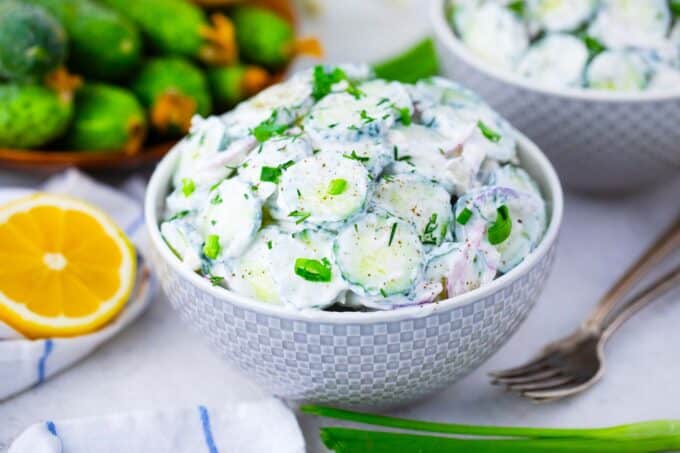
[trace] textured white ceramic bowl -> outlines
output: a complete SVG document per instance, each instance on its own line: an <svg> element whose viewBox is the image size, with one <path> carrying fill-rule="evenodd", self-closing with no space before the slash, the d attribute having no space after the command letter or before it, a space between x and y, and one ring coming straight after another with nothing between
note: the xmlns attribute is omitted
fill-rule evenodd
<svg viewBox="0 0 680 453"><path fill-rule="evenodd" d="M418 399L446 387L481 364L506 342L533 306L551 269L563 208L562 190L556 174L549 161L534 144L521 136L519 154L523 166L538 182L547 201L549 216L549 226L539 246L515 269L482 288L439 303L380 312L363 313L310 311L298 311L262 303L212 285L205 279L181 266L180 261L164 243L158 228L159 217L179 155L176 149L163 159L152 176L146 193L145 214L151 240L153 261L166 295L183 319L200 331L221 355L275 395L298 401L325 403L350 407L382 407L398 405Z"/></svg>
<svg viewBox="0 0 680 453"><path fill-rule="evenodd" d="M680 177L680 88L670 92L613 93L582 89L554 89L538 86L523 77L499 70L479 59L455 36L445 16L445 0L431 0L430 13L444 74L476 91L495 109L538 144L555 165L565 185L583 191L605 193L628 192L675 177Z"/></svg>

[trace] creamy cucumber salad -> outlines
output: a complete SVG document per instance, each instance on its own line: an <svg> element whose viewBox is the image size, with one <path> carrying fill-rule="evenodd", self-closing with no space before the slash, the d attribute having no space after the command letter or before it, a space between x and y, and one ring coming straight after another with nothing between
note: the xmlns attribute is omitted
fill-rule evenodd
<svg viewBox="0 0 680 453"><path fill-rule="evenodd" d="M513 72L546 86L560 88L566 87L627 92L647 90L680 90L680 0L448 0L448 16L454 30L462 42L473 52L490 64L500 69Z"/></svg>
<svg viewBox="0 0 680 453"><path fill-rule="evenodd" d="M175 147L179 157L160 232L183 264L215 284L259 301L301 309L374 310L429 303L460 295L486 284L519 264L540 242L546 226L546 206L537 185L519 165L516 149L516 131L473 93L448 80L434 77L411 85L374 78L368 66L317 66L265 90L221 117L195 118L189 135Z"/></svg>

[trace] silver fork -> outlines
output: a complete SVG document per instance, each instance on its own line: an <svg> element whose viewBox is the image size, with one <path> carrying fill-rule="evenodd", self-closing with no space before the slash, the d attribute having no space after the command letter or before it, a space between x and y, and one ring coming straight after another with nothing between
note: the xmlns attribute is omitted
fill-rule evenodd
<svg viewBox="0 0 680 453"><path fill-rule="evenodd" d="M666 292L680 284L680 266L657 280L624 304L619 303L627 292L657 263L680 246L680 218L668 229L623 276L600 301L579 329L570 335L546 346L534 359L519 367L490 373L493 384L505 386L508 390L518 392L523 396L538 401L549 401L563 398L584 391L596 383L604 374L603 350L605 343L616 330L635 313Z"/></svg>

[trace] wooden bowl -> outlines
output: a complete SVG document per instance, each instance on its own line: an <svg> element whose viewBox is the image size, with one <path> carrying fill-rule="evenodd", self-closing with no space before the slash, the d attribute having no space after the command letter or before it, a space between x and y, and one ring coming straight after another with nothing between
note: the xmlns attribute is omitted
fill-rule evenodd
<svg viewBox="0 0 680 453"><path fill-rule="evenodd" d="M145 145L141 151L134 154L130 154L120 151L99 151L95 152L85 151L51 150L16 149L0 148L0 168L23 171L40 174L50 174L58 172L70 167L75 167L85 170L104 173L113 172L117 173L137 170L150 167L160 160L174 145L177 141L169 141L161 143L152 143ZM246 3L267 8L279 14L295 27L295 16L292 0L254 0ZM213 6L240 3L245 1L223 0L195 0L195 2L204 6ZM287 67L272 75L272 83L279 81L284 77Z"/></svg>

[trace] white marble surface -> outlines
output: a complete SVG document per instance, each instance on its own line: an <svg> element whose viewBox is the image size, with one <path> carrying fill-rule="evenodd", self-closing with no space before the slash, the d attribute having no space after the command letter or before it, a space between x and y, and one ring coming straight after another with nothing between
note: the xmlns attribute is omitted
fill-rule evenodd
<svg viewBox="0 0 680 453"><path fill-rule="evenodd" d="M659 301L625 325L606 350L608 371L604 380L584 396L548 405L534 405L490 386L485 374L490 370L515 365L531 356L540 345L570 331L581 321L593 303L680 210L680 176L672 183L650 192L624 198L590 199L568 193L563 228L555 269L535 310L511 341L483 367L436 397L393 413L418 418L473 423L548 426L584 426L607 425L661 417L680 418L680 398L678 348L680 344L680 290ZM138 322L86 360L43 385L0 404L0 452L27 425L46 418L56 419L111 413L115 411L206 404L215 405L256 398L264 394L256 385L214 355L197 336L184 327L161 296ZM330 61L371 60L382 58L428 32L427 18L423 0L355 0L339 2L330 0L324 2L324 16L306 22L302 30L322 36ZM310 452L323 451L317 439L319 420L302 418ZM34 184L40 179L0 172L0 186Z"/></svg>

